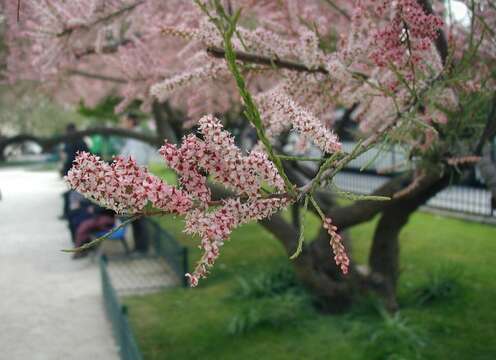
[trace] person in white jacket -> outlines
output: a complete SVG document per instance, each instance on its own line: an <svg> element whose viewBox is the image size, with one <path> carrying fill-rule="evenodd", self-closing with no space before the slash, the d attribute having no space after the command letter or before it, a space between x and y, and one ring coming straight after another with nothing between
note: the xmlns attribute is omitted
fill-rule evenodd
<svg viewBox="0 0 496 360"><path fill-rule="evenodd" d="M154 149L149 145L139 140L128 138L125 142L120 152L120 156L127 158L133 158L139 166L147 166L154 151ZM140 218L132 223L133 236L135 245L134 250L138 252L147 253L149 248L149 238L144 219ZM127 113L122 120L122 125L127 129L138 132L140 131L139 124L139 118L133 113Z"/></svg>
<svg viewBox="0 0 496 360"><path fill-rule="evenodd" d="M142 141L135 139L129 138L126 139L122 148L120 152L120 155L126 158L132 157L136 161L138 165L142 166L146 166L149 162L154 150L150 145ZM139 123L139 118L133 113L128 113L123 119L122 123L125 128L133 131L140 132Z"/></svg>

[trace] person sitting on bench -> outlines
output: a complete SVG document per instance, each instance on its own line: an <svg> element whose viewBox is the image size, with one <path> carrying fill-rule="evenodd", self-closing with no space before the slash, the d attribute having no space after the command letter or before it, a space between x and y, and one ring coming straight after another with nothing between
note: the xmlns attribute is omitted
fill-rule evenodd
<svg viewBox="0 0 496 360"><path fill-rule="evenodd" d="M68 219L72 238L75 248L79 247L91 241L92 233L103 231L108 231L115 225L115 213L111 210L105 209L91 202L75 191L70 191L69 198L70 207ZM74 254L74 258L84 257L88 252L83 251Z"/></svg>
<svg viewBox="0 0 496 360"><path fill-rule="evenodd" d="M115 214L112 210L104 209L100 207L95 207L95 211L93 216L83 221L78 227L76 231L75 242L75 248L80 247L88 243L92 240L92 234L96 232L107 231L111 230L115 223ZM74 253L73 258L80 258L86 256L88 253L88 251L82 251Z"/></svg>

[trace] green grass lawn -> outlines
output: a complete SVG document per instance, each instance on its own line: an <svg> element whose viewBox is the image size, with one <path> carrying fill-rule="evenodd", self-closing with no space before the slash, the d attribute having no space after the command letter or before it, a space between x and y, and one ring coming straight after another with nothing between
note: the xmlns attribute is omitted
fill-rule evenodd
<svg viewBox="0 0 496 360"><path fill-rule="evenodd" d="M278 241L257 224L246 225L237 230L226 245L210 277L194 289L177 288L156 294L126 298L132 324L145 359L425 359L496 359L496 272L492 255L496 252L496 228L417 212L401 234L401 272L399 295L401 310L397 317L384 316L374 299L365 299L345 315L321 315L313 309L308 296L281 274L290 274L287 257ZM354 239L353 261L365 263L373 227L373 222L353 228L351 232ZM191 248L190 262L196 261L200 255L196 240L188 238L182 231L182 221L171 217L162 219L163 226L176 235L180 241ZM308 232L318 231L315 219L309 219Z"/></svg>

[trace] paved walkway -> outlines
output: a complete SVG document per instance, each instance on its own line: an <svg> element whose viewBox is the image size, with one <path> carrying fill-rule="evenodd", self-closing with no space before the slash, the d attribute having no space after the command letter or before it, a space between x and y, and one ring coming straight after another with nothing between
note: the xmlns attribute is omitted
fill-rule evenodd
<svg viewBox="0 0 496 360"><path fill-rule="evenodd" d="M105 317L101 295L98 266L86 259L75 261L67 254L59 251L71 245L66 223L56 219L62 207L60 194L64 191L65 186L55 172L14 169L0 169L0 188L3 198L0 202L0 359L19 360L49 360L68 359L95 360L99 359L112 360L118 357L110 326Z"/></svg>

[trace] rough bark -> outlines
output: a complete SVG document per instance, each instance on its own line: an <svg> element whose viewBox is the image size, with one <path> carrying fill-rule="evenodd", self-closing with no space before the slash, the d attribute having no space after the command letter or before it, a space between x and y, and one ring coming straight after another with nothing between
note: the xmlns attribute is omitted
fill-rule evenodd
<svg viewBox="0 0 496 360"><path fill-rule="evenodd" d="M396 310L397 306L395 295L399 273L399 234L408 221L410 216L421 206L438 193L449 185L450 177L449 175L440 176L432 175L414 191L389 205L382 213L379 223L377 224L369 257L369 263L371 270L371 276L376 278L374 282L381 284L379 291L383 297L389 310Z"/></svg>

